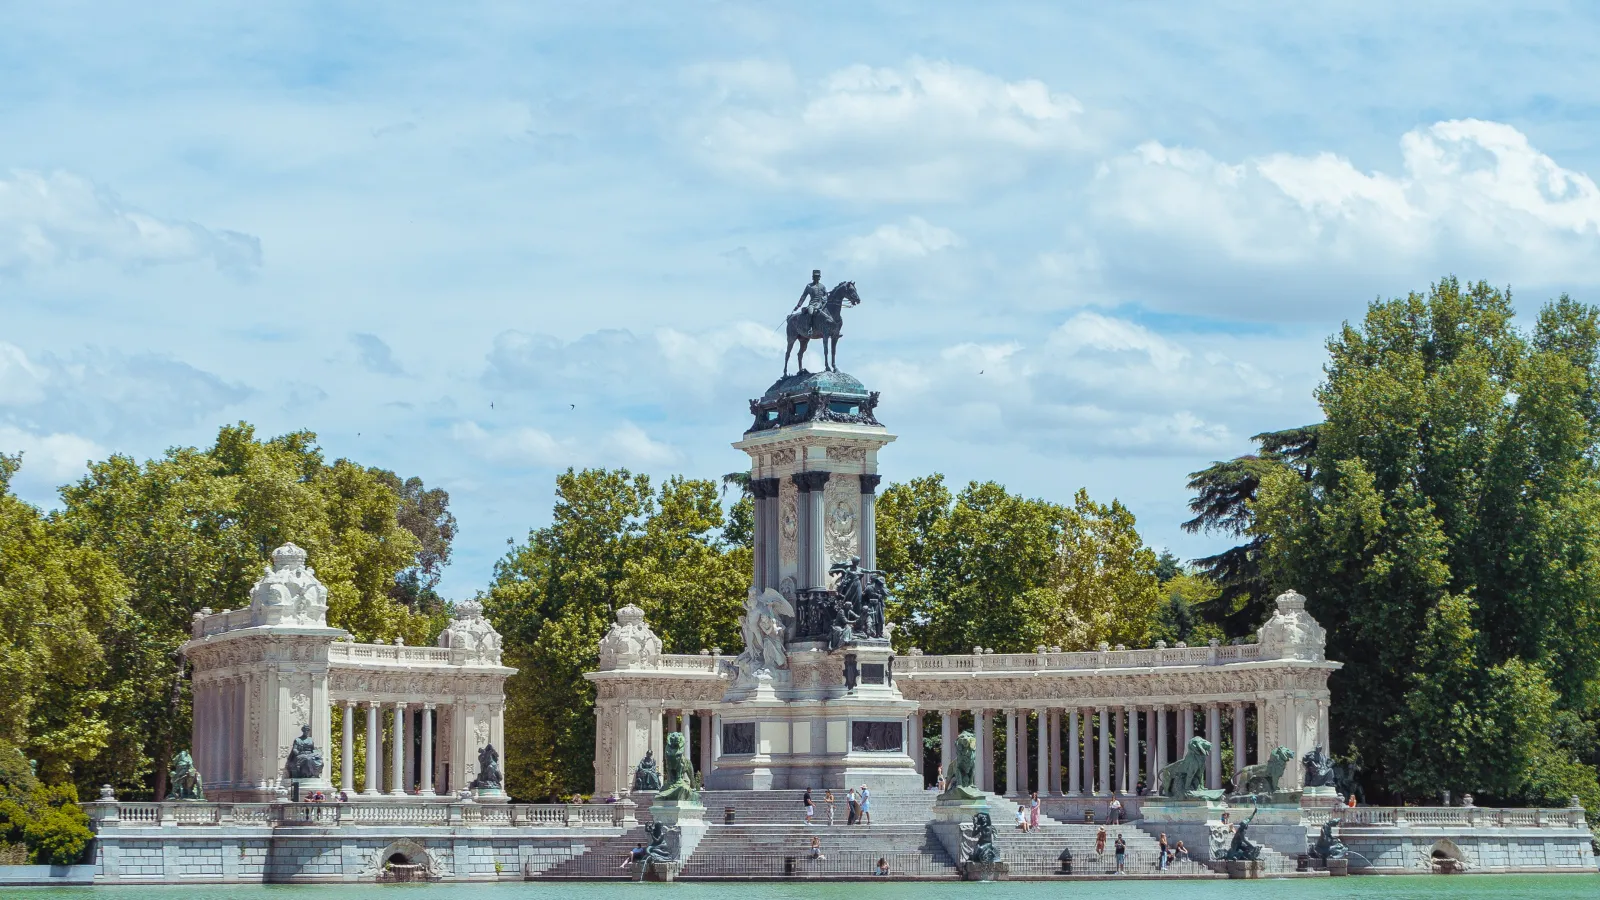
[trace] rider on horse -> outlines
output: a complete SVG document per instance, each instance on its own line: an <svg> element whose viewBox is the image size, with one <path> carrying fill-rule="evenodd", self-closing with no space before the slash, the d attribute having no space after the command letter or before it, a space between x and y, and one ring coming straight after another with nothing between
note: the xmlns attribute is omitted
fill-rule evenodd
<svg viewBox="0 0 1600 900"><path fill-rule="evenodd" d="M811 318L802 320L803 331L817 330L832 322L832 318L825 308L829 290L821 283L821 269L814 269L812 273L812 281L804 287L793 311L799 311L802 305L807 305L807 312Z"/></svg>

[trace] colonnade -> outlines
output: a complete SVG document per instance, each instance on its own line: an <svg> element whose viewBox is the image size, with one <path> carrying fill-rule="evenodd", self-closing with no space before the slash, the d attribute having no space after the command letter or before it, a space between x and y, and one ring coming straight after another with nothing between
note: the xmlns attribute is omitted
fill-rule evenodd
<svg viewBox="0 0 1600 900"><path fill-rule="evenodd" d="M1160 769L1184 755L1189 738L1198 734L1209 741L1205 778L1207 788L1224 787L1223 752L1225 745L1232 749L1234 770L1267 758L1260 727L1265 705L1258 701L1079 707L1054 706L926 710L939 717L941 737L941 770L948 770L953 760L955 740L968 716L977 742L978 788L998 792L995 782L995 729L1005 729L1005 794L1110 795L1134 795L1147 788L1153 792ZM1231 735L1224 736L1222 726L1225 715L1231 724ZM920 713L910 734L922 735ZM1256 736L1253 752L1246 735L1253 731Z"/></svg>
<svg viewBox="0 0 1600 900"><path fill-rule="evenodd" d="M666 710L661 731L663 735L668 732L677 731L682 735L686 749L694 763L696 772L702 775L710 771L720 744L720 715L715 715L708 710L683 708ZM663 747L658 745L653 747L659 766L664 762ZM698 737L695 737L694 720L698 720Z"/></svg>

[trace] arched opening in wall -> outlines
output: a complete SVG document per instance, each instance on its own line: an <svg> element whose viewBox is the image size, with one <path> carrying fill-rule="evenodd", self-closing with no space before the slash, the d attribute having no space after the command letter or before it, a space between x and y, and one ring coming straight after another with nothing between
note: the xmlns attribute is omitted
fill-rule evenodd
<svg viewBox="0 0 1600 900"><path fill-rule="evenodd" d="M1465 855L1458 845L1446 838L1435 843L1429 851L1430 871L1435 874L1456 874L1464 871L1466 867L1466 859Z"/></svg>
<svg viewBox="0 0 1600 900"><path fill-rule="evenodd" d="M400 883L437 880L438 876L432 870L432 861L426 849L415 841L403 839L390 844L379 851L372 857L376 882L382 883Z"/></svg>

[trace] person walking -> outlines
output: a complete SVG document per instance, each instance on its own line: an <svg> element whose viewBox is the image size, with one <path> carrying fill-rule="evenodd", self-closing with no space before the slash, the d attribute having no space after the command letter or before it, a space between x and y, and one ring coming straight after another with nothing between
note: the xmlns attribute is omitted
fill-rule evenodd
<svg viewBox="0 0 1600 900"><path fill-rule="evenodd" d="M860 817L860 810L859 799L856 793L855 789L849 789L847 793L848 812L847 825L852 826L857 825Z"/></svg>
<svg viewBox="0 0 1600 900"><path fill-rule="evenodd" d="M812 791L809 785L804 792L803 798L805 822L808 826L813 824L814 812L814 807Z"/></svg>
<svg viewBox="0 0 1600 900"><path fill-rule="evenodd" d="M1160 833L1158 843L1159 850L1158 863L1158 870L1164 872L1167 870L1168 860L1168 838L1166 833Z"/></svg>
<svg viewBox="0 0 1600 900"><path fill-rule="evenodd" d="M1110 824L1115 824L1119 825L1123 824L1122 816L1123 814L1123 807L1121 801L1113 796L1109 804L1108 811L1108 820Z"/></svg>
<svg viewBox="0 0 1600 900"><path fill-rule="evenodd" d="M1029 813L1030 821L1030 830L1037 832L1040 828L1041 802L1037 791L1031 793Z"/></svg>
<svg viewBox="0 0 1600 900"><path fill-rule="evenodd" d="M827 807L829 816L829 826L835 825L835 815L836 799L832 789L826 789L823 800Z"/></svg>
<svg viewBox="0 0 1600 900"><path fill-rule="evenodd" d="M1117 874L1126 874L1125 867L1126 847L1126 843L1120 831L1116 838L1114 846L1115 854L1116 870Z"/></svg>
<svg viewBox="0 0 1600 900"><path fill-rule="evenodd" d="M1107 841L1107 830L1103 825L1098 828L1096 835L1095 850L1097 858L1103 855Z"/></svg>
<svg viewBox="0 0 1600 900"><path fill-rule="evenodd" d="M862 824L871 825L871 805L870 792L864 783L860 788L860 803Z"/></svg>

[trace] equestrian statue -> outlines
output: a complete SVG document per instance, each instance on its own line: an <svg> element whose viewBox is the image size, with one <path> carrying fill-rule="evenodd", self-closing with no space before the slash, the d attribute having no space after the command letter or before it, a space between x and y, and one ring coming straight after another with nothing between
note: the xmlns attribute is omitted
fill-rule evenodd
<svg viewBox="0 0 1600 900"><path fill-rule="evenodd" d="M784 375L788 376L788 361L796 341L801 342L797 362L798 370L804 373L803 359L809 340L822 340L825 360L825 371L837 371L836 351L842 328L842 306L847 303L852 306L859 304L860 300L853 281L843 281L828 291L821 282L821 270L812 270L812 281L805 286L795 308L786 318L787 346L785 360Z"/></svg>

